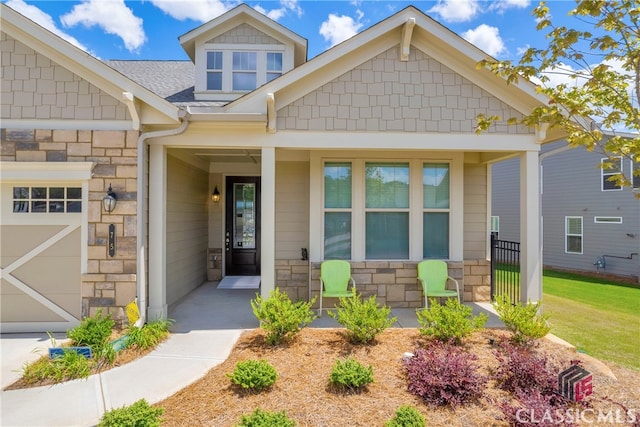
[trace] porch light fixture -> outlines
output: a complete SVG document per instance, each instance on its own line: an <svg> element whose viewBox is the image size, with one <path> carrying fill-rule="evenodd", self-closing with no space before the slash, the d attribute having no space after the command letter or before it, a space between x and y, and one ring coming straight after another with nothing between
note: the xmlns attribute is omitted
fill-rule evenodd
<svg viewBox="0 0 640 427"><path fill-rule="evenodd" d="M211 198L214 203L219 203L221 198L221 195L216 185L212 194L211 193Z"/></svg>
<svg viewBox="0 0 640 427"><path fill-rule="evenodd" d="M115 193L114 193L110 184L106 194L102 201L103 203L104 210L109 213L110 213L115 209L117 202L117 197Z"/></svg>

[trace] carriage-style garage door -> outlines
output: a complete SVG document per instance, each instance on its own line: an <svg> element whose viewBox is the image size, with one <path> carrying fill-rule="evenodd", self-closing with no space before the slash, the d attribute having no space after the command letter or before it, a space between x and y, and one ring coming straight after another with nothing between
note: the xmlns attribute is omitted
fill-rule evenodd
<svg viewBox="0 0 640 427"><path fill-rule="evenodd" d="M0 316L2 332L22 332L65 331L77 324L81 316L81 231L82 189L78 187L64 186L2 185L3 219L0 228L0 266L2 270L2 278L0 282Z"/></svg>

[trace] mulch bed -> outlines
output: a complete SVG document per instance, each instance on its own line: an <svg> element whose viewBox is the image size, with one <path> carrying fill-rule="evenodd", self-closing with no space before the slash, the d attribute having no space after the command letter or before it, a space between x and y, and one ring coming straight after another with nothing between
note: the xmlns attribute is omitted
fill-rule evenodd
<svg viewBox="0 0 640 427"><path fill-rule="evenodd" d="M211 370L201 379L157 405L165 409L162 426L234 426L242 415L251 413L257 408L269 411L286 411L287 416L295 420L299 426L367 426L382 426L401 405L413 405L426 416L428 426L473 426L506 425L495 402L511 398L506 392L495 387L494 381L489 381L479 402L454 408L435 408L426 406L420 399L407 391L404 368L401 361L404 353L426 344L426 340L417 329L389 329L379 335L374 345L357 346L347 343L343 335L345 329L327 329L305 328L288 344L274 347L266 346L263 331L259 329L245 332L226 361ZM570 367L570 360L581 359L586 369L593 373L594 394L590 399L594 411L621 410L621 404L640 413L640 372L614 365L607 365L557 343L542 338L537 349L559 366ZM266 359L276 368L279 377L272 389L256 394L246 393L232 385L226 374L232 373L237 362L250 359ZM335 360L352 357L365 365L373 365L375 382L359 393L338 393L327 384ZM504 330L484 330L465 340L465 349L478 356L477 364L481 374L490 375L497 367L492 340L495 342L508 335Z"/></svg>

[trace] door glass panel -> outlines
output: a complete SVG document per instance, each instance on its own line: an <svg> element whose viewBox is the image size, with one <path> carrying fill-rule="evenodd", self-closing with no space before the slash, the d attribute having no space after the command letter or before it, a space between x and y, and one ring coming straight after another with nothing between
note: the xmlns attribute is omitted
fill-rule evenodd
<svg viewBox="0 0 640 427"><path fill-rule="evenodd" d="M234 188L233 195L234 197L233 249L255 249L256 245L255 238L255 203L256 189L254 183L234 183Z"/></svg>

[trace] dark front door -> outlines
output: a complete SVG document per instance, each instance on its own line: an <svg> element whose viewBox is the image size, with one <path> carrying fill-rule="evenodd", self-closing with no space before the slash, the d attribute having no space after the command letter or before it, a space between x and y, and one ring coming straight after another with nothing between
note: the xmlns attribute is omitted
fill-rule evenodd
<svg viewBox="0 0 640 427"><path fill-rule="evenodd" d="M260 177L227 177L226 186L226 211L225 250L226 275L260 275Z"/></svg>

